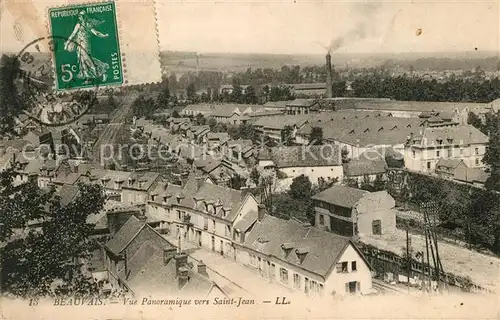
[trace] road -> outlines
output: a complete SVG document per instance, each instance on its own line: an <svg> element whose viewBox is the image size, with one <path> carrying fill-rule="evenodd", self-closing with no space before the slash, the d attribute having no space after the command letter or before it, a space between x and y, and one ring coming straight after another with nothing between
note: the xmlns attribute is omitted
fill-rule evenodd
<svg viewBox="0 0 500 320"><path fill-rule="evenodd" d="M122 126L125 122L126 118L129 113L131 109L131 103L129 102L125 103L121 102L116 112L113 117L107 125L101 132L93 148L92 157L93 163L103 165L101 161L101 152L102 146L110 145L114 145L115 139L118 133Z"/></svg>

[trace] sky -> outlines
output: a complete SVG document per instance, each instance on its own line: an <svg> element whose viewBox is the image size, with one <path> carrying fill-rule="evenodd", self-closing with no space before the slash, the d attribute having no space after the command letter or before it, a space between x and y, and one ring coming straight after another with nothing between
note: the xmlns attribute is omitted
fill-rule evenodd
<svg viewBox="0 0 500 320"><path fill-rule="evenodd" d="M214 0L178 1L156 0L157 17L160 49L174 51L260 53L323 54L331 45L334 52L343 53L398 52L430 52L499 51L500 23L500 6L498 2L473 1L421 1L369 2L284 0L280 1ZM64 4L75 0L1 0L2 6L0 29L0 51L18 51L39 33L33 25L45 27L45 7ZM123 23L133 23L140 29L141 21L129 21ZM118 0L141 3L148 0Z"/></svg>

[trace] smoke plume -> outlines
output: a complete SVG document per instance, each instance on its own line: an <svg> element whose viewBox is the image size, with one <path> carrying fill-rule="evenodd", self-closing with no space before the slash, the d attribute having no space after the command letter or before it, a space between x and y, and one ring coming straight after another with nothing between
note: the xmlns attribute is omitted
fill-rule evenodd
<svg viewBox="0 0 500 320"><path fill-rule="evenodd" d="M329 54L330 53L339 49L345 46L362 40L366 38L371 29L375 29L376 23L374 18L379 11L382 4L380 3L371 3L358 3L354 4L353 10L359 17L359 21L351 28L344 34L340 36L333 39L332 40L328 49Z"/></svg>

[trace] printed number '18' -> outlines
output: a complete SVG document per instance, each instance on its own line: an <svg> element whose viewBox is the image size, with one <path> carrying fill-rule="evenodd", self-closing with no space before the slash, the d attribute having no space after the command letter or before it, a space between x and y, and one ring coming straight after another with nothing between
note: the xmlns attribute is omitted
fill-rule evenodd
<svg viewBox="0 0 500 320"><path fill-rule="evenodd" d="M70 82L73 78L73 73L77 71L76 66L76 65L65 64L61 66L62 76L61 78L63 82Z"/></svg>

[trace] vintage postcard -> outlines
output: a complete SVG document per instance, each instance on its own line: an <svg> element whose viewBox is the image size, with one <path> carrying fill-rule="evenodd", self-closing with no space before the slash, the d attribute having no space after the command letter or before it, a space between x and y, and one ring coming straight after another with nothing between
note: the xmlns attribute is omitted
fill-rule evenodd
<svg viewBox="0 0 500 320"><path fill-rule="evenodd" d="M56 0L0 0L0 315L2 319L499 319L500 310L500 3L493 1L285 1Z"/></svg>

